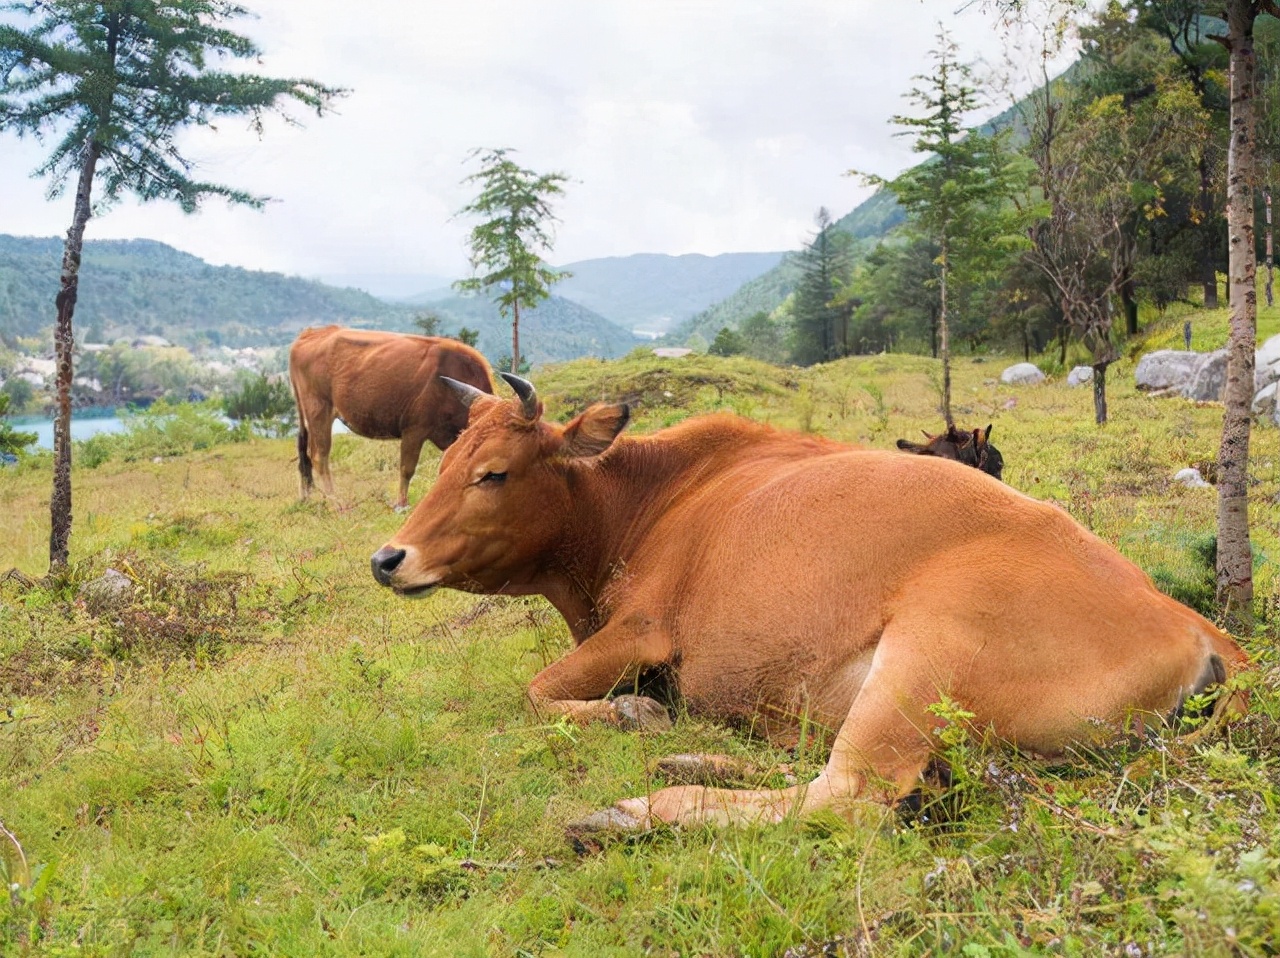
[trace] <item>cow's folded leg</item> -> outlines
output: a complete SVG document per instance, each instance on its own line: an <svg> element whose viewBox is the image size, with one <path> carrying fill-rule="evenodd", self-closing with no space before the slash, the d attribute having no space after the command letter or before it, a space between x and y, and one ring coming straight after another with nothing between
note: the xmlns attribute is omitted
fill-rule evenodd
<svg viewBox="0 0 1280 958"><path fill-rule="evenodd" d="M620 801L614 807L625 816L649 824L751 824L777 822L789 815L828 809L852 821L865 821L868 811L875 813L914 791L931 755L932 730L938 723L924 709L931 696L909 673L895 674L891 656L878 655L839 732L826 767L813 782L782 789L734 789L682 786L661 789L645 797Z"/></svg>
<svg viewBox="0 0 1280 958"><path fill-rule="evenodd" d="M637 633L631 630L606 627L589 638L567 655L536 675L529 688L529 699L535 711L544 716L564 715L581 724L602 721L629 729L664 730L672 726L666 708L653 699L637 695L621 695L610 700L606 698L613 690L631 681L644 669L662 664L670 650L665 635L654 632Z"/></svg>

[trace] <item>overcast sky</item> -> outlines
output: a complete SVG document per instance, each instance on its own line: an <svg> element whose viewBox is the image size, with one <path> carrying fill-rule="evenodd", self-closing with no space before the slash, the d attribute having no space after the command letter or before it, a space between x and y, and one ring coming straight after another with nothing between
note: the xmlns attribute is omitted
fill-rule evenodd
<svg viewBox="0 0 1280 958"><path fill-rule="evenodd" d="M915 162L907 142L894 136L888 117L905 109L912 76L927 70L939 20L946 22L965 57L1000 69L1007 45L991 18L957 0L408 0L245 0L260 16L241 25L263 48L262 72L309 77L352 89L331 117L305 119L303 130L275 123L260 140L233 122L187 139L201 176L276 197L264 212L229 208L215 202L193 217L165 205L122 205L89 222L88 238L153 237L215 262L310 276L377 274L466 274L465 221L450 218L468 199L466 154L476 146L518 149L517 161L540 172L560 170L572 177L561 203L553 263L642 252L678 254L792 249L803 241L821 204L840 217L869 192L842 172L852 167L890 176ZM44 184L28 177L43 155L38 145L8 136L0 140L0 233L60 235L70 222L71 196L46 201ZM1008 106L997 98L988 115Z"/></svg>

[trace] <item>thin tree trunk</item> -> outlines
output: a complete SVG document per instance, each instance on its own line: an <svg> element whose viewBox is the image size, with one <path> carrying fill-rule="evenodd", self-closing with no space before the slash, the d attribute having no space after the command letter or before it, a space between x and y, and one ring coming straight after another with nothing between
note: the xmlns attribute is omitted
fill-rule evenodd
<svg viewBox="0 0 1280 958"><path fill-rule="evenodd" d="M1218 287L1212 246L1213 230L1213 192L1212 181L1207 158L1202 150L1198 164L1200 183L1200 192L1199 196L1201 239L1199 254L1204 303L1205 308L1212 309L1218 308Z"/></svg>
<svg viewBox="0 0 1280 958"><path fill-rule="evenodd" d="M513 306L512 339L512 348L511 373L518 376L520 363L519 340L519 301L514 301Z"/></svg>
<svg viewBox="0 0 1280 958"><path fill-rule="evenodd" d="M954 426L951 407L951 378L948 317L947 313L948 303L948 275L949 271L947 238L944 231L941 243L941 270L940 297L941 305L939 319L940 348L943 371L942 406L946 426L950 429Z"/></svg>
<svg viewBox="0 0 1280 958"><path fill-rule="evenodd" d="M1101 425L1107 423L1106 373L1109 363L1097 363L1092 366L1093 372L1092 382L1096 424Z"/></svg>
<svg viewBox="0 0 1280 958"><path fill-rule="evenodd" d="M1265 289L1266 299L1268 307L1274 306L1273 291L1273 246L1271 190L1269 185L1264 187L1265 213L1266 226L1265 247L1267 278Z"/></svg>
<svg viewBox="0 0 1280 958"><path fill-rule="evenodd" d="M1252 630L1252 556L1248 519L1248 464L1256 337L1256 253L1254 235L1253 181L1256 174L1254 144L1255 129L1254 100L1255 59L1253 33L1256 9L1252 0L1228 0L1227 9L1231 104L1227 203L1230 307L1227 376L1224 394L1224 422L1219 456L1217 580L1218 600L1225 604L1229 622L1239 632Z"/></svg>
<svg viewBox="0 0 1280 958"><path fill-rule="evenodd" d="M57 402L53 441L54 447L53 485L51 499L50 570L55 571L68 564L72 513L70 418L71 414L70 393L74 373L73 366L74 335L72 322L78 291L78 278L85 228L91 213L91 190L100 150L97 140L91 140L86 147L77 188L73 220L65 242L59 292L56 298L57 316L54 335L57 365L56 378Z"/></svg>
<svg viewBox="0 0 1280 958"><path fill-rule="evenodd" d="M1139 320L1138 303L1136 297L1136 281L1131 268L1126 267L1126 277L1120 286L1120 291L1125 318L1126 332L1128 336L1136 336L1139 331Z"/></svg>

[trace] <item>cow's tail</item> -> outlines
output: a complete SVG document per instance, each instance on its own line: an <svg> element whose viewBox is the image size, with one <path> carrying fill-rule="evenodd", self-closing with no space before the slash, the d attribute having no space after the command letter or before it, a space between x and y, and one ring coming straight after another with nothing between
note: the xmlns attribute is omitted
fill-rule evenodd
<svg viewBox="0 0 1280 958"><path fill-rule="evenodd" d="M1210 665L1219 684L1228 683L1230 679L1249 669L1253 664L1247 652L1229 635L1215 628L1212 634L1211 639L1214 650L1210 657ZM1248 713L1249 695L1247 689L1236 686L1228 694L1220 696L1215 704L1214 712L1215 716L1224 718L1241 717Z"/></svg>
<svg viewBox="0 0 1280 958"><path fill-rule="evenodd" d="M309 493L313 485L312 462L309 455L309 434L305 414L296 385L290 378L297 408L298 420L298 432L297 445L301 492L304 497Z"/></svg>

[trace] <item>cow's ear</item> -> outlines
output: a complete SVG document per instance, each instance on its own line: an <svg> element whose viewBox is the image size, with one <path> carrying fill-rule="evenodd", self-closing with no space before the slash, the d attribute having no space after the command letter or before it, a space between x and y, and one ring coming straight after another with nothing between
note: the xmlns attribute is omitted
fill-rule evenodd
<svg viewBox="0 0 1280 958"><path fill-rule="evenodd" d="M926 446L911 442L905 439L898 439L896 444L898 449L907 452L919 454L924 452L927 448Z"/></svg>
<svg viewBox="0 0 1280 958"><path fill-rule="evenodd" d="M626 404L609 405L595 404L569 423L564 432L564 450L570 457L591 457L599 455L608 449L630 420L630 410Z"/></svg>

